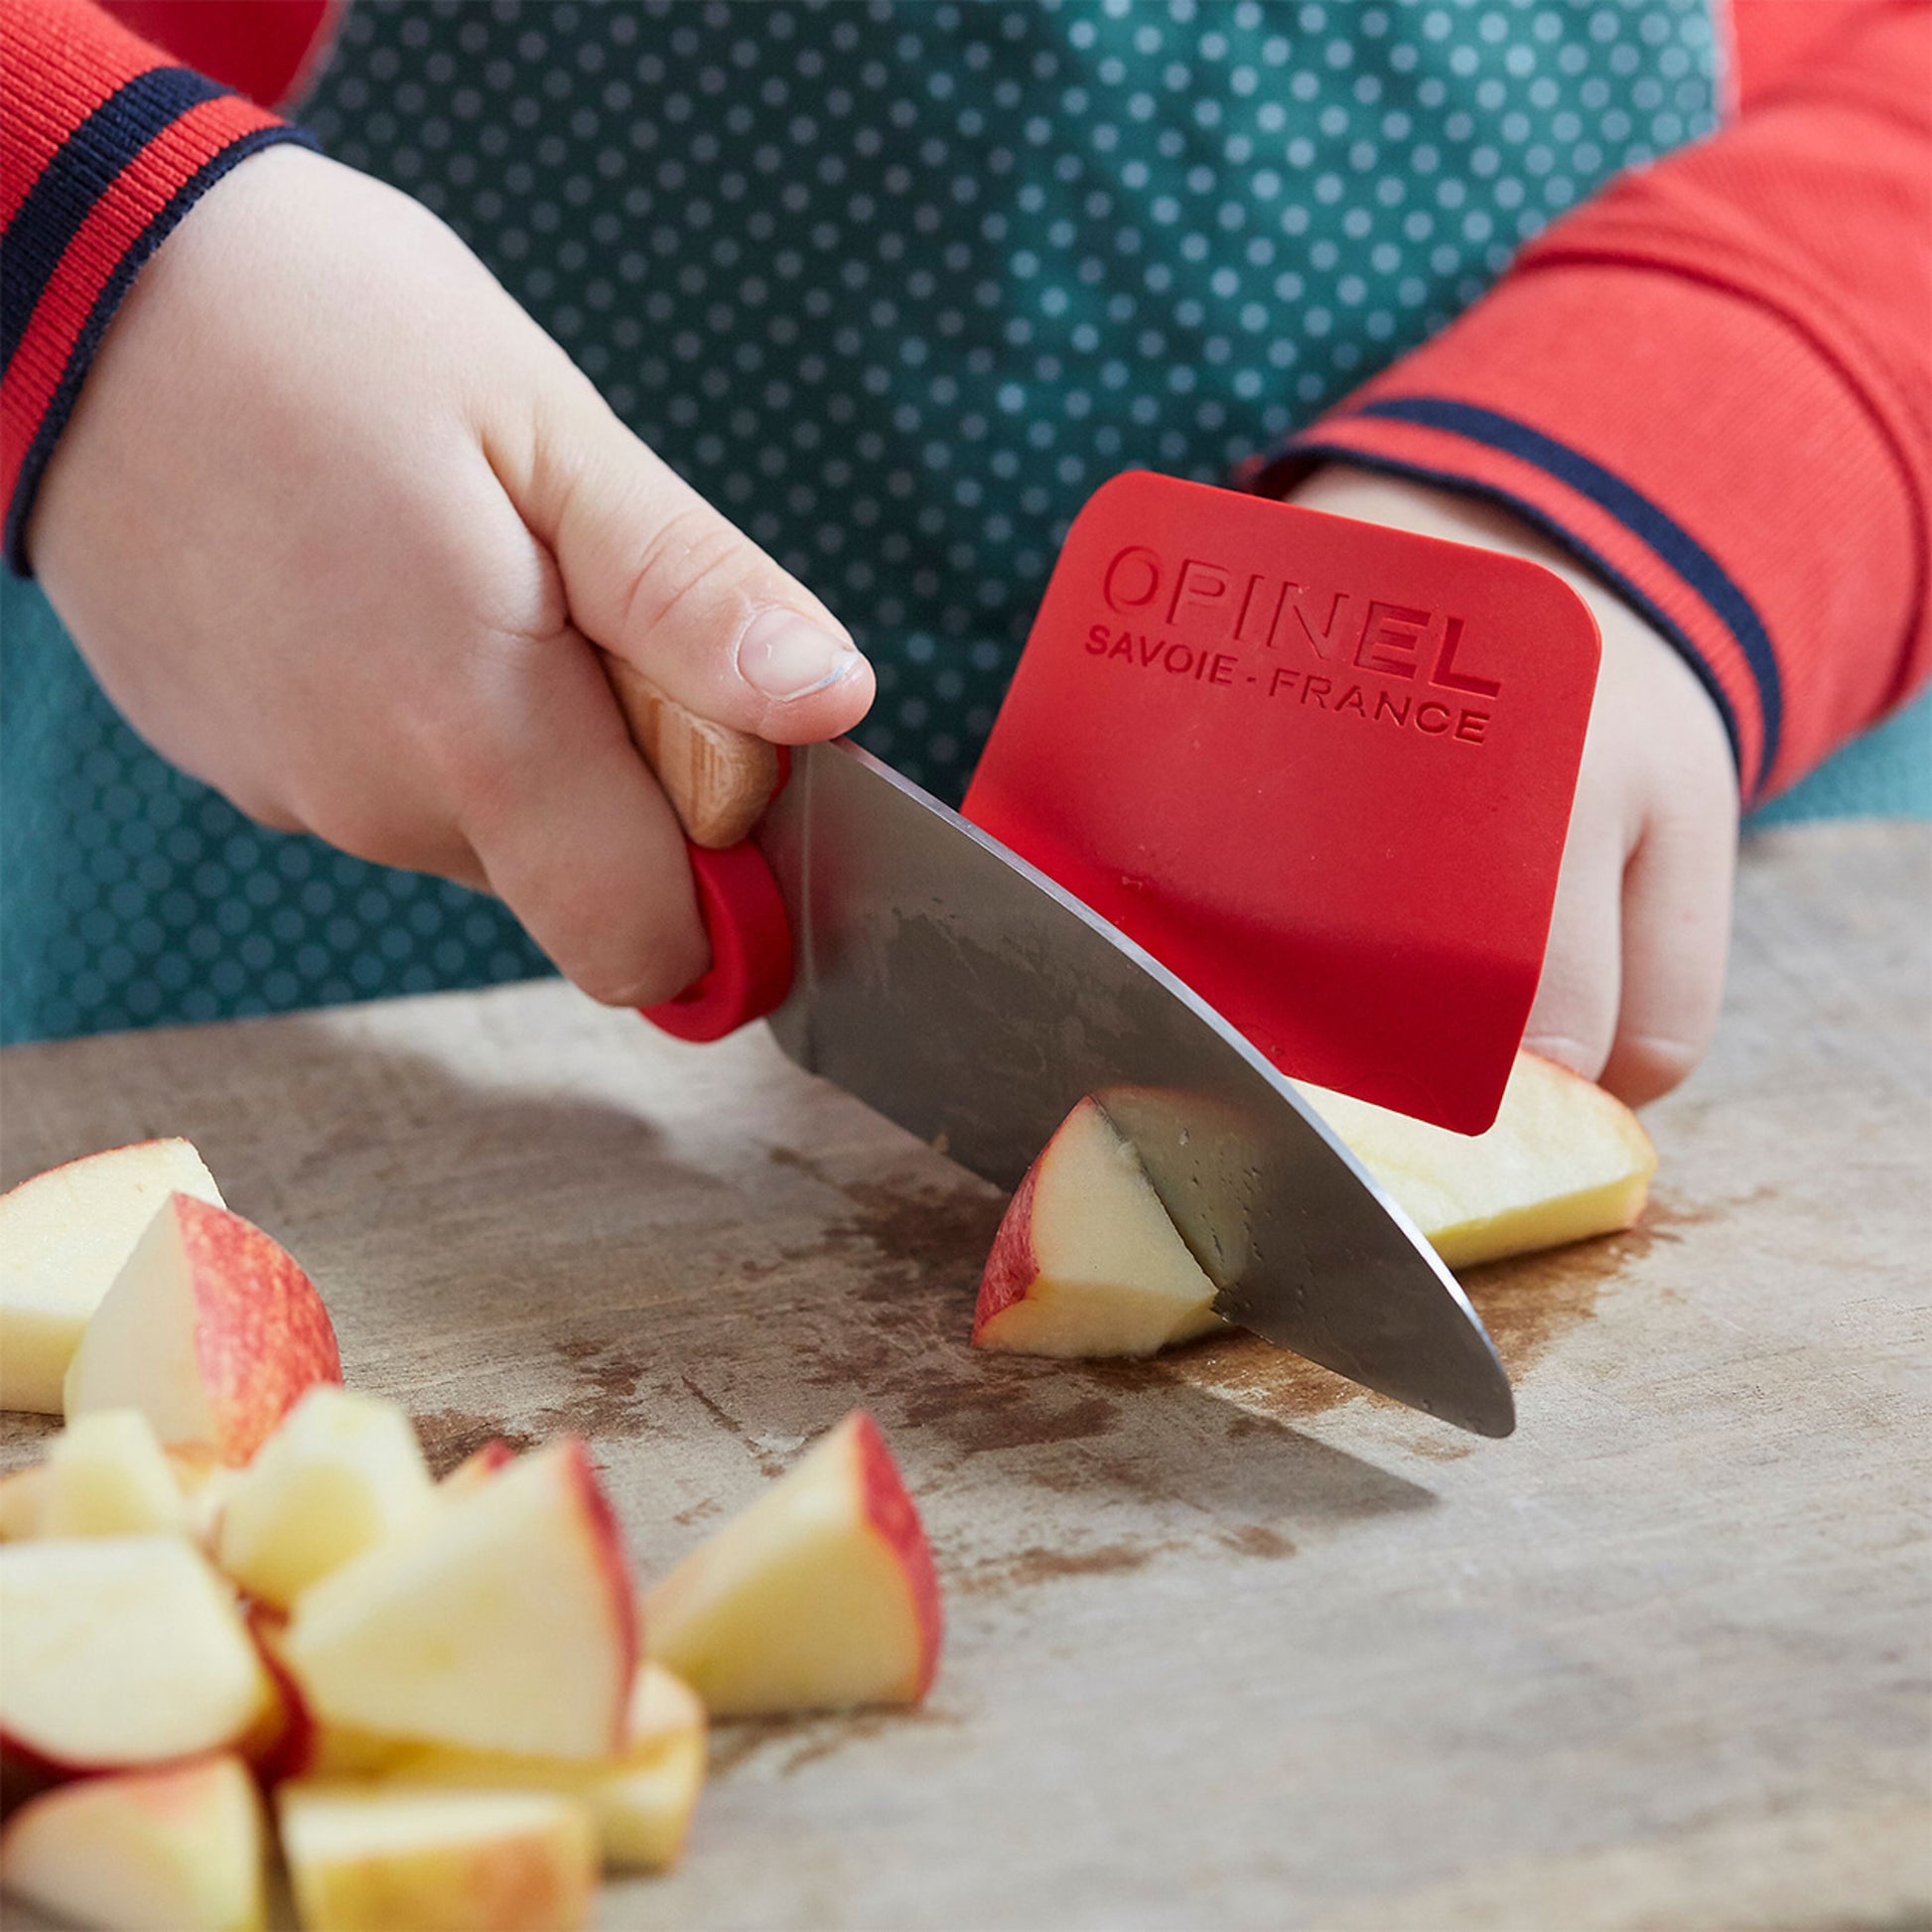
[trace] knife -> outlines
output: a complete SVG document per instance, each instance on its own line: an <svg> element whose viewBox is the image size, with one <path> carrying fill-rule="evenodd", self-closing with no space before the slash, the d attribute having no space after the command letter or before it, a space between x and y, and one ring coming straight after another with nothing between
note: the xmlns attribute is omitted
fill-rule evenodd
<svg viewBox="0 0 1932 1932"><path fill-rule="evenodd" d="M688 831L756 824L740 844L689 844L715 962L704 981L646 1016L682 1037L714 1037L762 1016L786 1054L997 1185L1011 1190L1076 1103L1091 1094L1130 1141L1178 1232L1217 1289L1216 1309L1230 1320L1384 1395L1481 1436L1504 1437L1514 1428L1513 1394L1493 1345L1458 1285L1405 1216L1265 1057L1151 955L1035 868L848 740L794 749L774 798L769 750L681 710L634 671L609 660L612 685Z"/></svg>

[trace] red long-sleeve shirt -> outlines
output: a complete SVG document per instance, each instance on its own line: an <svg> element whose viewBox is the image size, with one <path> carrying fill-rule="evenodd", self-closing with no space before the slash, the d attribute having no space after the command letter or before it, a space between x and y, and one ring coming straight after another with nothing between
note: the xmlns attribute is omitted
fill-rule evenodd
<svg viewBox="0 0 1932 1932"><path fill-rule="evenodd" d="M1741 106L1724 132L1613 184L1526 248L1496 288L1440 337L1385 371L1268 462L1256 465L1257 487L1280 488L1313 462L1338 457L1495 497L1547 528L1620 589L1683 651L1723 714L1747 801L1786 785L1932 676L1932 7L1923 0L1865 0L1858 6L1734 0ZM251 151L297 132L141 40L83 0L0 0L0 219L7 255L0 443L8 556L18 569L32 495L113 310L141 263L208 183ZM312 55L334 0L121 0L115 11L272 99Z"/></svg>

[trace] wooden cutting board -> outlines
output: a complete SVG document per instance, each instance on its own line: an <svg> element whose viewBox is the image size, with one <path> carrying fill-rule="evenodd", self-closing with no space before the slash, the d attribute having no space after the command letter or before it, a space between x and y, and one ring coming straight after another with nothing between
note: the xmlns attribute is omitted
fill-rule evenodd
<svg viewBox="0 0 1932 1932"><path fill-rule="evenodd" d="M1709 1066L1650 1117L1663 1165L1651 1218L1636 1234L1476 1275L1469 1285L1517 1382L1522 1423L1511 1442L1481 1445L1243 1338L1145 1366L1073 1367L973 1355L965 1333L998 1196L779 1056L760 1031L717 1047L683 1047L555 984L27 1048L0 1055L0 1179L155 1133L191 1136L237 1207L295 1249L334 1309L349 1380L407 1403L444 1465L492 1433L523 1443L571 1427L594 1438L643 1572L658 1572L855 1403L872 1407L897 1450L932 1531L952 1620L939 1686L922 1714L724 1729L688 1863L675 1876L607 1887L600 1922L614 1926L1905 1927L1932 1915L1932 1433L1926 1357L1932 1247L1932 830L1863 824L1774 833L1745 854L1728 1016ZM0 1462L28 1460L45 1429L7 1418Z"/></svg>

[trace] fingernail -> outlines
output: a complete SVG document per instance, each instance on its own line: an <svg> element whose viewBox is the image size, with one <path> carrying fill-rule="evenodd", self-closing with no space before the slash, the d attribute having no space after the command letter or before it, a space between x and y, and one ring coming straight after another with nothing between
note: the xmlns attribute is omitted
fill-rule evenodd
<svg viewBox="0 0 1932 1932"><path fill-rule="evenodd" d="M770 607L757 616L740 638L737 655L740 672L749 683L771 700L793 701L838 683L856 668L860 658L855 648L843 638L821 628L787 609Z"/></svg>

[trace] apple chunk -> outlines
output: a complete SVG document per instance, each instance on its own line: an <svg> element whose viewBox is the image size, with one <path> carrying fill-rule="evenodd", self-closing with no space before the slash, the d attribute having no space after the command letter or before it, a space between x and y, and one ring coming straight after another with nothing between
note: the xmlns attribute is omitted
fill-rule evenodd
<svg viewBox="0 0 1932 1932"><path fill-rule="evenodd" d="M645 1598L652 1654L693 1687L712 1716L771 1715L877 1704L915 1704L926 1694L936 1668L942 1621L936 1577L921 1524L879 1430L869 1416L855 1411L759 1498L684 1559Z"/></svg>
<svg viewBox="0 0 1932 1932"><path fill-rule="evenodd" d="M691 1689L661 1664L649 1660L637 1668L629 1709L627 1740L621 1755L605 1763L459 1750L435 1746L407 1747L384 1771L400 1784L552 1790L585 1803L595 1821L604 1862L613 1866L659 1870L677 1862L706 1773L707 1725L705 1709Z"/></svg>
<svg viewBox="0 0 1932 1932"><path fill-rule="evenodd" d="M358 1785L304 1782L285 1784L276 1795L282 1845L302 1925L311 1932L570 1932L588 1919L598 1875L596 1833L584 1808L560 1794L528 1791L421 1789L388 1784Z"/></svg>
<svg viewBox="0 0 1932 1932"><path fill-rule="evenodd" d="M1522 1051L1516 1058L1496 1122L1480 1136L1463 1136L1321 1088L1302 1087L1308 1100L1451 1267L1462 1268L1631 1227L1641 1215L1657 1161L1650 1139L1629 1108L1586 1078L1536 1055Z"/></svg>
<svg viewBox="0 0 1932 1932"><path fill-rule="evenodd" d="M45 1793L16 1811L0 1837L0 1885L40 1909L106 1932L257 1932L265 1923L266 1837L261 1802L253 1781L237 1757L222 1755L81 1780Z"/></svg>
<svg viewBox="0 0 1932 1932"><path fill-rule="evenodd" d="M150 1141L90 1155L40 1174L0 1196L0 1408L59 1415L63 1408L63 1381L88 1320L154 1215L171 1193L182 1192L218 1206L222 1198L200 1156L185 1139Z"/></svg>
<svg viewBox="0 0 1932 1932"><path fill-rule="evenodd" d="M519 1461L469 1494L428 1512L406 1535L374 1545L299 1596L281 1648L307 1706L321 1724L473 1748L583 1758L606 1755L621 1746L636 1650L634 1600L619 1530L581 1442L567 1438Z"/></svg>
<svg viewBox="0 0 1932 1932"><path fill-rule="evenodd" d="M56 1439L49 1453L37 1527L42 1536L103 1536L188 1533L189 1508L176 1472L147 1419L136 1410L109 1410L78 1417Z"/></svg>
<svg viewBox="0 0 1932 1932"><path fill-rule="evenodd" d="M69 1419L100 1409L137 1408L147 1415L164 1444L207 1443L229 1464L245 1463L301 1394L318 1382L342 1381L336 1338L325 1307L307 1275L272 1238L227 1210L178 1191L167 1198L119 1272L87 1326L66 1378L66 1410Z"/></svg>
<svg viewBox="0 0 1932 1932"><path fill-rule="evenodd" d="M131 1767L232 1746L272 1714L275 1694L228 1587L190 1544L176 1536L37 1540L0 1547L0 1632L4 1632L4 1671L0 1671L0 1743L44 1765L70 1771Z"/></svg>
<svg viewBox="0 0 1932 1932"><path fill-rule="evenodd" d="M216 1557L222 1568L259 1601L286 1610L303 1590L353 1557L401 1530L430 1505L434 1491L414 1430L403 1411L391 1403L325 1382L310 1389L233 1482L220 1517Z"/></svg>
<svg viewBox="0 0 1932 1932"><path fill-rule="evenodd" d="M979 1347L1053 1356L1145 1355L1222 1325L1214 1307L1214 1286L1181 1240L1131 1146L1094 1098L1077 1105L1022 1180L998 1229L981 1284L972 1338Z"/></svg>

